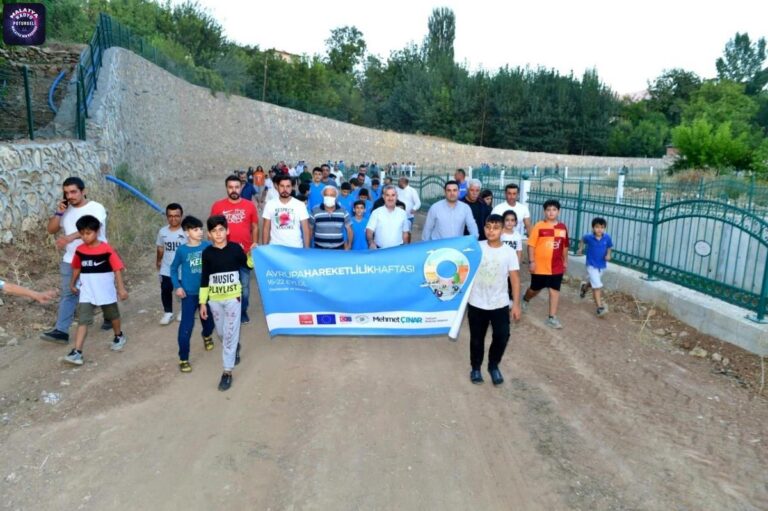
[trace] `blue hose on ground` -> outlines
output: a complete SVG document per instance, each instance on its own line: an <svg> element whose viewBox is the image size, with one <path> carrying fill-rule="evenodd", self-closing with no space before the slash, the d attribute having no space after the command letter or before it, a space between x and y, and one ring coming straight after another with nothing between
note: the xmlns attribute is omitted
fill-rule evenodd
<svg viewBox="0 0 768 511"><path fill-rule="evenodd" d="M55 91L60 82L66 75L66 71L61 71L52 84L49 90L48 97L48 104L51 111L55 114L57 114L58 110L54 103L54 97Z"/></svg>
<svg viewBox="0 0 768 511"><path fill-rule="evenodd" d="M164 214L164 210L158 205L148 197L138 190L129 184L111 175L106 175L105 177L107 180L116 184L127 190L140 199L159 213Z"/></svg>

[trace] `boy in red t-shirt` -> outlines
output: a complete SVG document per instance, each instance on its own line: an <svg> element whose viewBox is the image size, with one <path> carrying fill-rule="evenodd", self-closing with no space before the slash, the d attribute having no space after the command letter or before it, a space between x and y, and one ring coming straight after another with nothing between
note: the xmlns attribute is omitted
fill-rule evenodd
<svg viewBox="0 0 768 511"><path fill-rule="evenodd" d="M252 201L245 200L240 196L242 184L236 175L230 175L225 180L227 197L216 202L211 207L210 216L222 215L227 219L228 229L228 241L239 244L242 248L246 256L250 254L250 250L258 238L258 227L259 217L257 209ZM249 303L251 271L247 266L240 269L240 279L242 287L241 312L241 324L249 324L249 317L247 312Z"/></svg>
<svg viewBox="0 0 768 511"><path fill-rule="evenodd" d="M86 215L77 220L76 224L82 243L76 249L72 264L73 273L70 283L71 291L79 296L78 317L75 346L68 355L64 357L64 361L77 365L83 365L82 350L88 327L93 323L94 308L100 305L105 321L110 321L114 332L114 338L110 348L114 351L122 350L127 340L122 331L117 299L124 300L128 298L122 276L124 265L116 251L109 244L98 239L98 234L101 227L100 221L92 215Z"/></svg>
<svg viewBox="0 0 768 511"><path fill-rule="evenodd" d="M557 316L560 290L563 276L567 268L568 258L567 250L569 243L567 227L558 220L560 209L560 203L556 200L548 200L543 203L544 215L544 220L537 222L529 234L528 243L528 250L531 279L530 286L524 295L522 304L523 310L527 309L527 303L543 289L547 288L549 292L549 312L546 325L559 330L562 326Z"/></svg>

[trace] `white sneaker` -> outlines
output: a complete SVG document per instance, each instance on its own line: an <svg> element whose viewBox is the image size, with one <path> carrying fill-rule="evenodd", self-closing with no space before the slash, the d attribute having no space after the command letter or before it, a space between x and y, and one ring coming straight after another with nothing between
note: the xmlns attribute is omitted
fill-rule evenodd
<svg viewBox="0 0 768 511"><path fill-rule="evenodd" d="M63 358L63 360L69 363L76 365L83 365L83 359L82 354L73 349L70 353Z"/></svg>
<svg viewBox="0 0 768 511"><path fill-rule="evenodd" d="M558 329L562 329L563 327L561 323L557 317L551 316L546 321L546 325L552 327L550 328Z"/></svg>
<svg viewBox="0 0 768 511"><path fill-rule="evenodd" d="M174 317L173 313L164 313L160 321L160 325L167 325L171 323L172 320L173 322Z"/></svg>
<svg viewBox="0 0 768 511"><path fill-rule="evenodd" d="M182 312L179 312L176 317L177 321L180 322L182 321Z"/></svg>
<svg viewBox="0 0 768 511"><path fill-rule="evenodd" d="M125 335L121 333L119 336L115 336L111 345L110 348L113 351L118 351L122 350L126 343L127 339Z"/></svg>

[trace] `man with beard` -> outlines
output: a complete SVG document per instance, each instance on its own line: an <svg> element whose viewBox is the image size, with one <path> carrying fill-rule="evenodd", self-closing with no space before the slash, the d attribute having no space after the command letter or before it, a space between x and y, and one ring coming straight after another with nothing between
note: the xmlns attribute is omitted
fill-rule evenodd
<svg viewBox="0 0 768 511"><path fill-rule="evenodd" d="M459 186L455 180L447 181L444 187L445 199L438 201L430 207L422 234L422 240L426 241L444 239L462 236L466 227L470 235L477 238L479 234L478 227L468 205L458 200Z"/></svg>
<svg viewBox="0 0 768 511"><path fill-rule="evenodd" d="M56 324L54 328L41 334L41 339L66 344L69 340L69 331L79 299L77 295L71 292L70 283L73 270L71 264L74 257L76 248L82 243L76 224L77 220L86 215L96 216L102 226L98 234L98 240L106 242L106 210L100 203L87 199L85 192L85 183L78 177L69 177L62 183L63 197L57 204L55 213L48 221L47 230L48 234L55 234L63 229L64 235L57 238L55 243L57 248L65 250L62 262L60 263L61 291Z"/></svg>
<svg viewBox="0 0 768 511"><path fill-rule="evenodd" d="M472 212L473 217L478 227L479 239L481 241L485 239L485 235L484 228L486 220L491 213L492 207L480 198L482 183L477 179L470 179L468 183L467 195L461 201L468 205ZM464 235L470 234L468 228L464 228Z"/></svg>
<svg viewBox="0 0 768 511"><path fill-rule="evenodd" d="M309 216L306 205L292 196L292 185L290 177L281 175L275 178L275 185L279 194L279 198L270 200L265 204L262 216L263 221L262 228L262 245L273 244L299 248L310 248L310 237Z"/></svg>
<svg viewBox="0 0 768 511"><path fill-rule="evenodd" d="M231 175L226 178L225 182L227 197L216 202L211 207L210 216L222 215L226 217L229 231L228 241L239 244L247 256L258 239L258 213L254 203L241 197L241 180L235 175ZM249 324L249 317L247 312L249 304L250 276L250 268L243 266L240 270L240 280L242 288L241 313L241 324Z"/></svg>

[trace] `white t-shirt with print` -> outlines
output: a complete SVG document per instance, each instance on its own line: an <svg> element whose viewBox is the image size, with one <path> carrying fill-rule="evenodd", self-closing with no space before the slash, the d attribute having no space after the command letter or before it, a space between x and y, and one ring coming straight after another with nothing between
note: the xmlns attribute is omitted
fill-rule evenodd
<svg viewBox="0 0 768 511"><path fill-rule="evenodd" d="M512 234L502 232L500 240L506 245L510 247L515 251L522 251L523 247L523 242L521 234L515 229Z"/></svg>
<svg viewBox="0 0 768 511"><path fill-rule="evenodd" d="M170 277L170 268L176 253L177 248L187 242L187 236L181 226L173 232L167 224L159 230L156 242L156 246L163 247L164 251L159 272L160 276L166 276Z"/></svg>
<svg viewBox="0 0 768 511"><path fill-rule="evenodd" d="M68 206L61 218L60 225L63 230L65 235L70 235L78 231L76 224L77 220L84 216L89 215L96 217L101 223L98 238L101 241L107 242L106 233L106 226L107 214L105 208L99 203L95 201L88 201L84 206L78 207ZM67 244L63 258L63 263L72 263L76 248L82 244L82 240L76 239Z"/></svg>
<svg viewBox="0 0 768 511"><path fill-rule="evenodd" d="M290 247L303 248L303 241L301 231L301 221L308 220L309 216L305 204L292 196L287 204L282 203L279 199L269 200L264 207L262 219L270 220L270 244L281 245Z"/></svg>
<svg viewBox="0 0 768 511"><path fill-rule="evenodd" d="M508 293L507 282L509 278L509 272L519 270L519 263L516 252L504 243L499 247L489 247L487 240L479 241L482 253L481 263L475 275L471 292L468 301L471 306L486 310L493 310L509 306L510 301Z"/></svg>

